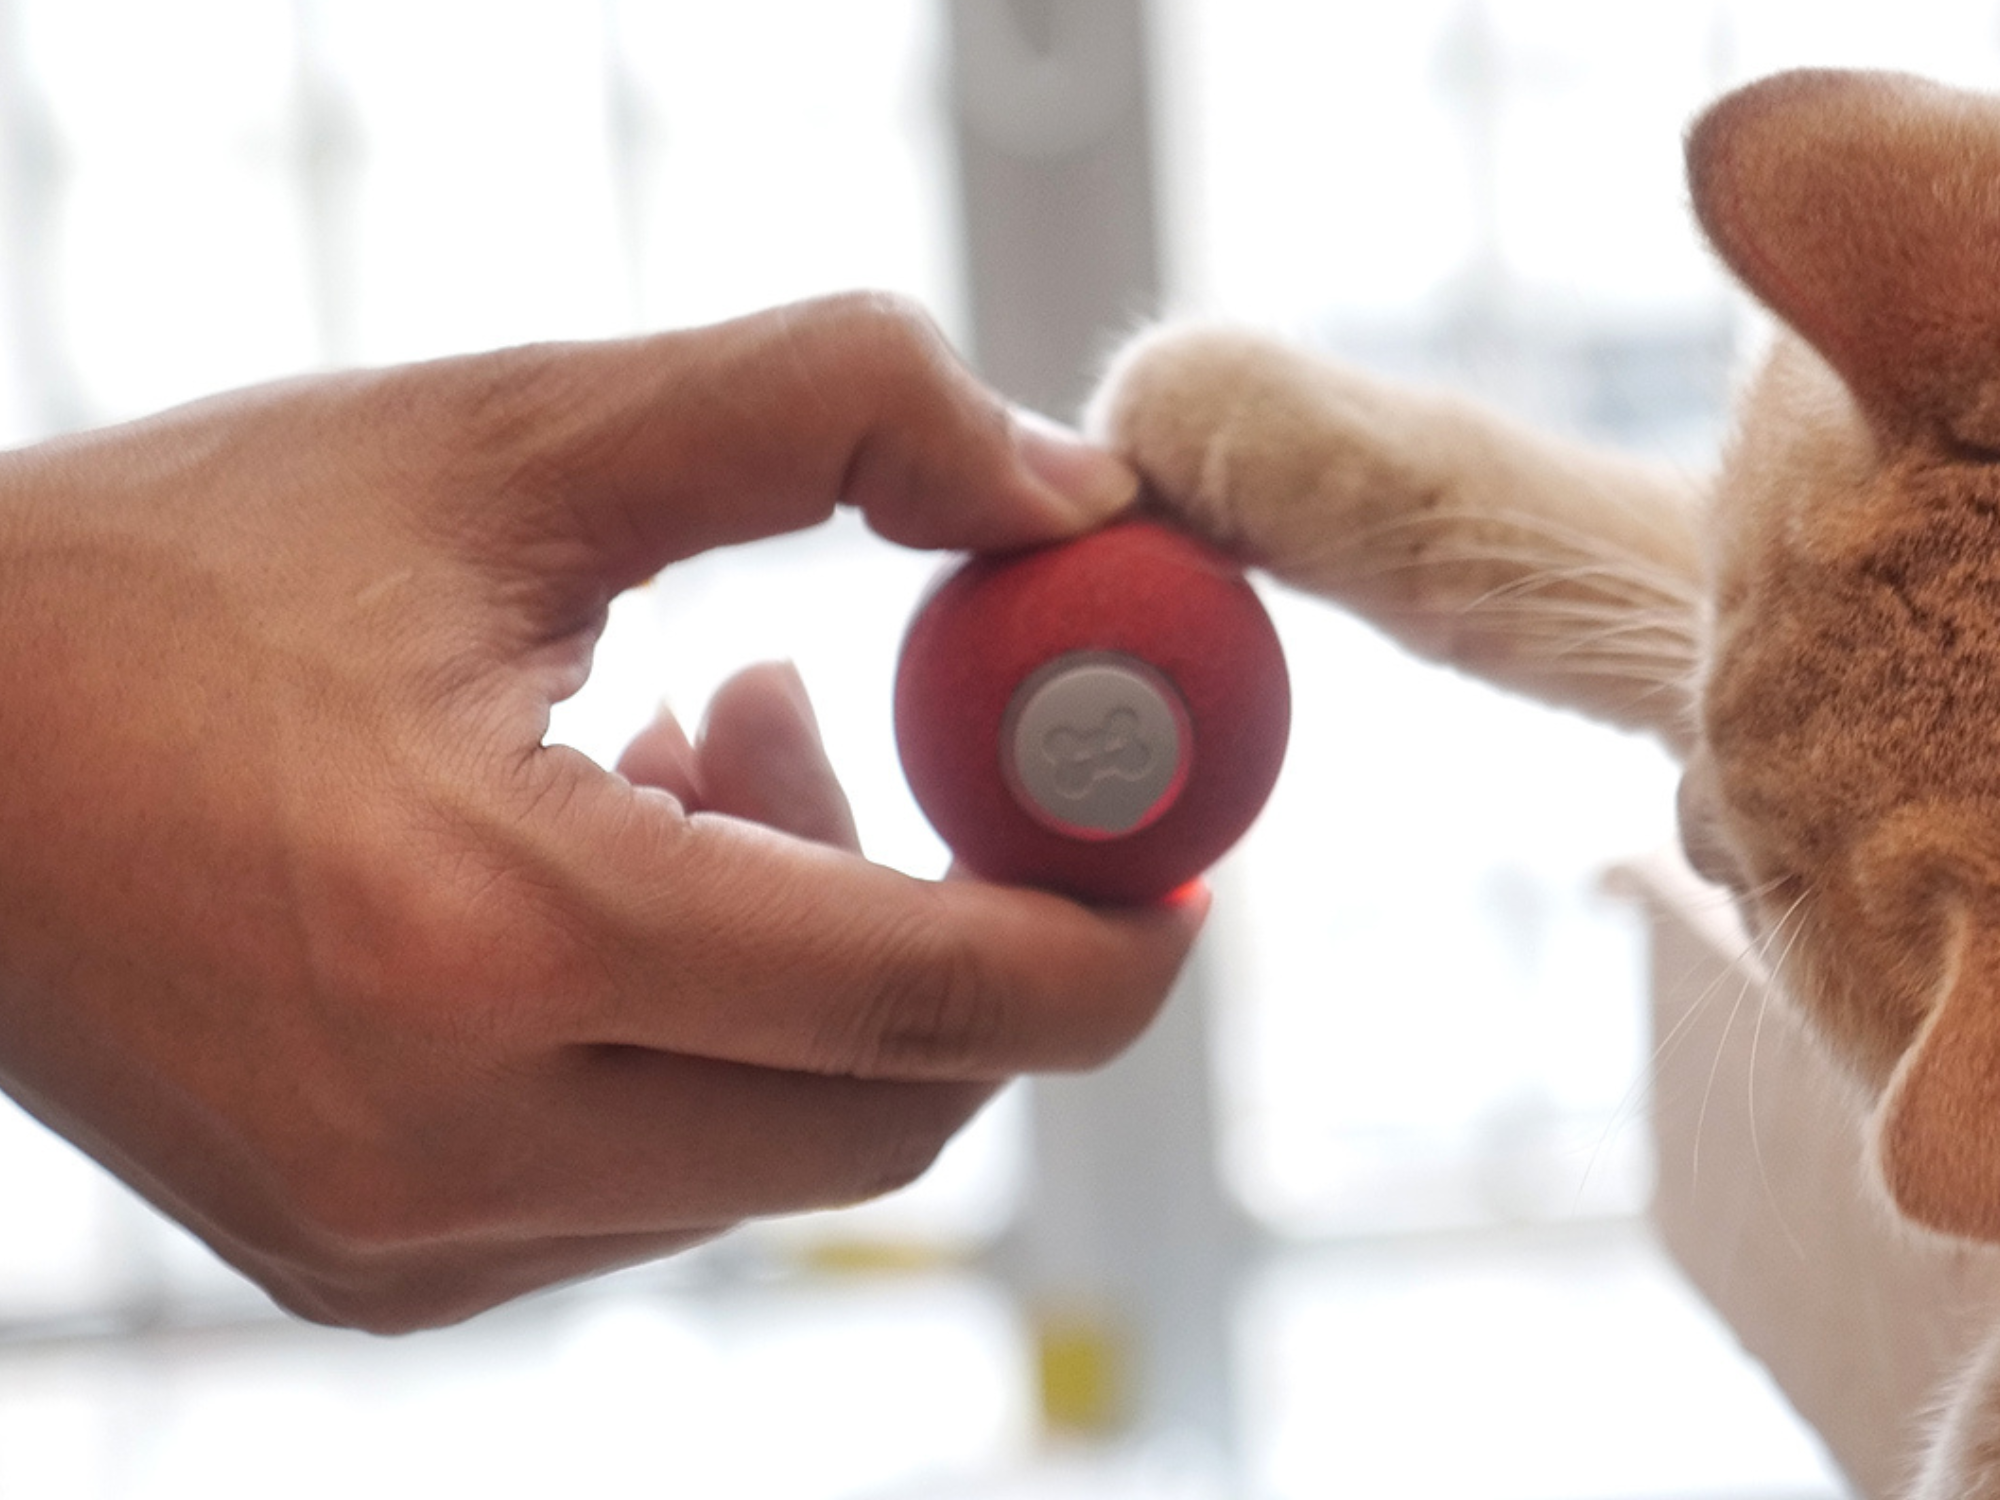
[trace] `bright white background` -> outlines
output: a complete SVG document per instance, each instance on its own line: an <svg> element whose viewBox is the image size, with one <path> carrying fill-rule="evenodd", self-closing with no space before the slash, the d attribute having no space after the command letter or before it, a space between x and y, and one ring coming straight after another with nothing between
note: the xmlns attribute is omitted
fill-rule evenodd
<svg viewBox="0 0 2000 1500"><path fill-rule="evenodd" d="M1277 597L1298 696L1291 762L1264 822L1219 878L1221 1168L1276 1250L1240 1295L1245 1465L1236 1475L1154 1451L1093 1471L1091 1495L1563 1497L1825 1495L1834 1485L1813 1446L1643 1236L1645 1040L1636 931L1597 886L1606 865L1668 839L1673 772L1653 749L1412 666L1326 609ZM607 0L15 0L0 7L0 109L10 146L0 267L0 435L15 442L296 369L697 322L854 284L902 288L963 328L938 13L922 0ZM14 1113L0 1114L0 1497L11 1500L456 1494L753 1497L1058 1494L1075 1461L1040 1447L1024 1323L975 1262L1009 1212L1024 1167L1018 1103L1002 1101L917 1189L872 1211L781 1227L442 1335L389 1344L292 1328L63 1146ZM1974 3L1165 0L1154 28L1171 302L1469 385L1527 415L1701 466L1719 441L1726 380L1692 356L1742 321L1686 220L1677 136L1699 102L1736 79L1801 61L1895 65L1985 84L2000 70L2000 11ZM904 793L887 734L888 673L900 627L931 566L840 525L685 567L619 603L590 687L558 715L555 734L607 757L664 697L691 716L725 672L758 655L801 664L875 857L928 874L943 857ZM1658 402L1610 400L1602 371L1631 365ZM829 1274L840 1246L866 1240L875 1274Z"/></svg>

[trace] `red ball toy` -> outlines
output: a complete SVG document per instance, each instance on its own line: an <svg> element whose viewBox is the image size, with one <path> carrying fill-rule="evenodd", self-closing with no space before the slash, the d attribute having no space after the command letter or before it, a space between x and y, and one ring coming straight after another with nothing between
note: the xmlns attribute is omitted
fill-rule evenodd
<svg viewBox="0 0 2000 1500"><path fill-rule="evenodd" d="M964 866L990 881L1043 887L1098 904L1140 904L1164 897L1208 868L1241 837L1264 805L1280 770L1289 727L1289 686L1282 651L1270 618L1238 566L1201 542L1155 522L1131 519L1063 544L963 560L934 585L908 629L896 675L894 718L903 768L920 807Z"/></svg>

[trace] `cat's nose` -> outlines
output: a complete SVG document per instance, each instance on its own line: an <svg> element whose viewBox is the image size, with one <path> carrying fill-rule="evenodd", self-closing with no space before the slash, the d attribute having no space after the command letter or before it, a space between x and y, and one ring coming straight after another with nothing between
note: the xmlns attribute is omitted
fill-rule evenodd
<svg viewBox="0 0 2000 1500"><path fill-rule="evenodd" d="M1749 884L1741 859L1726 837L1719 814L1720 802L1713 763L1705 751L1698 750L1689 760L1677 790L1676 809L1681 847L1691 866L1705 878L1740 894Z"/></svg>

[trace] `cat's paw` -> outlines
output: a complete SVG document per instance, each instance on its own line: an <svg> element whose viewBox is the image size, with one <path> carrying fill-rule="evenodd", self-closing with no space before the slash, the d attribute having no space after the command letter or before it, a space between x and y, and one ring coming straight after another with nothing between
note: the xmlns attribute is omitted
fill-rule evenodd
<svg viewBox="0 0 2000 1500"><path fill-rule="evenodd" d="M1085 417L1088 432L1129 459L1146 479L1151 503L1197 533L1243 558L1311 586L1350 547L1370 547L1403 516L1435 499L1435 482L1404 457L1412 419L1410 395L1357 372L1254 333L1209 326L1168 325L1137 338L1113 361Z"/></svg>
<svg viewBox="0 0 2000 1500"><path fill-rule="evenodd" d="M1166 327L1138 339L1114 362L1085 419L1089 433L1125 456L1145 478L1152 505L1240 559L1358 613L1417 652L1533 695L1683 744L1700 597L1695 492L1686 480L1535 432L1456 396L1393 383L1265 337L1210 327Z"/></svg>

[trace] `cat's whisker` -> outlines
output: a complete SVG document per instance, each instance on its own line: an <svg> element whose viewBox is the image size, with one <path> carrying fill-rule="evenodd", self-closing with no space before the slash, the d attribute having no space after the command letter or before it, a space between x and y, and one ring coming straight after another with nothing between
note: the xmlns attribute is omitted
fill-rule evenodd
<svg viewBox="0 0 2000 1500"><path fill-rule="evenodd" d="M1663 589L1615 559L1594 558L1582 559L1554 558L1532 553L1510 555L1503 549L1488 549L1483 552L1483 561L1514 564L1523 568L1523 577L1495 587L1494 593L1552 591L1554 585L1607 583L1618 585L1623 593L1651 593L1677 601L1692 599L1691 595Z"/></svg>
<svg viewBox="0 0 2000 1500"><path fill-rule="evenodd" d="M1611 571L1546 570L1492 584L1470 597L1452 601L1446 607L1457 614L1501 614L1510 610L1528 617L1567 612L1618 620L1636 614L1679 622L1679 632L1693 638L1699 616L1684 600L1636 585ZM1378 559L1368 570L1350 566L1338 574L1329 573L1319 579L1317 585L1332 594L1366 595L1375 583L1393 580L1402 575L1437 574L1454 565L1441 565L1434 559ZM1578 586L1591 579L1602 585L1588 590Z"/></svg>
<svg viewBox="0 0 2000 1500"><path fill-rule="evenodd" d="M1576 555L1602 555L1608 550L1640 556L1640 544L1548 512L1508 504L1498 496L1483 495L1460 504L1431 504L1413 496L1400 498L1401 508L1372 515L1363 521L1351 510L1342 519L1341 534L1365 544L1409 532L1477 529L1490 534L1515 534ZM1671 569L1658 555L1663 543L1692 556L1684 544L1699 528L1699 507L1675 516L1670 525L1646 524L1646 564L1666 571ZM1651 519L1645 511L1607 502L1603 491L1567 495L1563 504L1593 518ZM1240 517L1259 509L1239 503L1228 507ZM1310 509L1315 502L1310 497L1289 499L1289 504Z"/></svg>
<svg viewBox="0 0 2000 1500"><path fill-rule="evenodd" d="M1802 889L1769 924L1754 932L1739 957L1741 961L1755 964L1767 974L1775 974L1777 961L1789 956L1797 937L1791 927L1797 913L1810 894L1809 889ZM1767 894L1788 884L1783 879L1766 882L1763 894ZM1772 958L1775 949L1778 959Z"/></svg>
<svg viewBox="0 0 2000 1500"><path fill-rule="evenodd" d="M1457 564L1484 567L1511 565L1528 574L1568 573L1578 581L1601 577L1693 608L1704 598L1700 580L1669 569L1642 555L1609 549L1601 541L1579 536L1571 543L1549 546L1529 533L1509 539L1465 533L1492 530L1491 518L1453 517L1423 516L1421 528L1409 519L1342 536L1337 548L1331 547L1309 558L1323 569L1344 558L1369 558L1393 566L1423 568L1448 567ZM1420 534L1433 529L1449 540L1443 543L1426 543ZM1383 557L1384 543L1397 543L1394 555ZM1415 532L1416 542L1405 547L1400 538ZM1308 559L1286 559L1294 567Z"/></svg>
<svg viewBox="0 0 2000 1500"><path fill-rule="evenodd" d="M1609 572L1597 575L1598 587L1579 587L1583 575L1565 576L1551 569L1536 573L1523 572L1521 576L1491 586L1454 604L1459 611L1499 611L1509 608L1526 613L1562 610L1600 613L1610 619L1641 613L1657 618L1687 622L1685 628L1692 632L1700 615L1680 599L1660 594Z"/></svg>
<svg viewBox="0 0 2000 1500"><path fill-rule="evenodd" d="M1691 1139L1689 1163L1690 1185L1699 1188L1701 1156L1706 1133L1706 1122L1730 1036L1753 983L1747 975L1737 975L1741 982L1729 1013L1724 1022L1706 1080Z"/></svg>
<svg viewBox="0 0 2000 1500"><path fill-rule="evenodd" d="M1509 532L1561 548L1569 556L1604 556L1608 551L1628 557L1643 566L1669 576L1681 576L1652 553L1642 553L1633 546L1612 541L1598 526L1588 527L1545 513L1499 504L1436 506L1405 510L1362 526L1347 526L1346 534L1365 543L1415 530L1479 530L1487 532ZM1620 515L1630 518L1642 514L1638 509L1620 504L1606 491L1570 496L1568 503L1583 513L1596 517ZM1673 527L1653 527L1656 542L1691 536L1698 526L1698 512L1692 511L1676 518Z"/></svg>
<svg viewBox="0 0 2000 1500"><path fill-rule="evenodd" d="M1335 587L1408 572L1440 572L1456 569L1491 571L1502 566L1519 575L1493 585L1489 592L1536 589L1557 581L1574 585L1601 584L1608 598L1618 603L1640 596L1692 611L1701 602L1698 590L1650 577L1621 560L1505 548L1487 544L1461 544L1451 548L1433 547L1418 551L1400 551L1387 555L1346 544L1322 557L1291 559L1280 575L1300 574L1322 578Z"/></svg>
<svg viewBox="0 0 2000 1500"><path fill-rule="evenodd" d="M1405 560L1383 563L1368 571L1353 568L1319 579L1319 587L1328 593L1368 602L1377 610L1439 614L1497 620L1601 620L1608 624L1640 620L1664 626L1691 646L1700 631L1700 614L1678 599L1639 588L1611 586L1622 581L1610 574L1601 575L1601 586L1583 588L1580 574L1566 580L1545 572L1489 585L1468 597L1452 598L1453 590L1436 565ZM1399 599L1389 590L1404 591L1397 578L1425 577L1425 586Z"/></svg>
<svg viewBox="0 0 2000 1500"><path fill-rule="evenodd" d="M1700 1162L1709 1108L1734 1028L1745 999L1768 983L1769 967L1764 954L1776 936L1790 925L1808 893L1802 891L1766 932L1750 935L1733 960L1725 965L1652 1054L1655 1071L1664 1059L1666 1045L1694 1022L1719 991L1732 979L1738 980L1737 993L1717 1040L1691 1140L1689 1164L1691 1186L1699 1188Z"/></svg>
<svg viewBox="0 0 2000 1500"><path fill-rule="evenodd" d="M1645 1064L1625 1091L1610 1116L1591 1157L1592 1166L1612 1135L1632 1120L1658 1078L1667 1059L1692 1032L1715 997L1737 970L1731 966L1724 968L1687 1004L1670 1028L1656 1037ZM1586 1168L1586 1182L1591 1168Z"/></svg>
<svg viewBox="0 0 2000 1500"><path fill-rule="evenodd" d="M1523 640L1545 639L1569 647L1603 646L1639 650L1650 656L1673 656L1682 670L1691 672L1699 651L1692 625L1664 611L1640 607L1607 609L1589 601L1559 600L1509 600L1494 606L1475 606L1459 612L1458 618L1479 617L1501 620L1511 638Z"/></svg>
<svg viewBox="0 0 2000 1500"><path fill-rule="evenodd" d="M1534 645L1538 651L1537 659L1548 664L1558 664L1581 672L1594 670L1607 675L1650 675L1684 690L1690 687L1687 659L1678 653L1649 648L1642 640L1624 643L1608 639L1578 639L1558 636L1551 640L1530 639L1519 644Z"/></svg>
<svg viewBox="0 0 2000 1500"><path fill-rule="evenodd" d="M1573 612L1569 620L1551 619L1536 612L1523 610L1520 619L1510 622L1510 635L1523 640L1545 639L1568 649L1615 648L1639 651L1655 657L1671 653L1690 666L1697 655L1693 639L1657 621L1630 619L1610 619L1580 611Z"/></svg>
<svg viewBox="0 0 2000 1500"><path fill-rule="evenodd" d="M1714 893L1713 906L1728 907L1756 902L1787 884L1789 879L1780 875L1738 890L1725 889L1719 886L1710 887ZM1757 950L1765 939L1753 937L1738 956L1744 959L1755 958L1761 963Z"/></svg>
<svg viewBox="0 0 2000 1500"><path fill-rule="evenodd" d="M1775 959L1766 963L1772 981L1760 990L1757 1018L1751 1035L1746 1076L1746 1105L1752 1154L1768 1204L1789 1246L1803 1264L1809 1259L1805 1246L1786 1215L1771 1179L1762 1144L1756 1100L1756 1089L1759 1049L1765 1017L1773 1000L1773 988L1782 982L1783 971L1806 924L1792 919L1800 912L1809 892L1803 889L1774 923L1774 933L1785 932L1785 943Z"/></svg>
<svg viewBox="0 0 2000 1500"><path fill-rule="evenodd" d="M1641 682L1653 693L1669 692L1688 697L1692 706L1687 675L1673 658L1642 654L1564 647L1544 652L1534 659L1546 665L1561 667L1567 677L1574 679L1599 679Z"/></svg>

